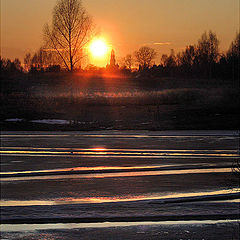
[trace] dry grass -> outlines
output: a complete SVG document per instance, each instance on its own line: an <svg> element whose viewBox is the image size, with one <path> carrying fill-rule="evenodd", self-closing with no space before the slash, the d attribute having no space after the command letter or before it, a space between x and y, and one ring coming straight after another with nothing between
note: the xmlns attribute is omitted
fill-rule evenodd
<svg viewBox="0 0 240 240"><path fill-rule="evenodd" d="M188 129L225 129L233 128L238 124L235 119L235 125L231 124L238 115L237 110L239 106L239 89L231 87L228 83L213 81L209 81L205 79L156 79L154 80L144 79L110 78L81 78L81 76L75 76L71 78L66 74L62 76L54 75L30 76L22 76L21 78L3 79L3 90L1 93L1 101L2 105L1 116L1 120L9 118L22 118L27 120L36 119L74 119L86 122L95 122L104 125L110 125L118 123L124 125L126 129L135 128L138 121L142 128L146 127L140 124L148 122L148 128L154 127L160 129L179 129L183 128ZM96 128L101 125L96 124Z"/></svg>

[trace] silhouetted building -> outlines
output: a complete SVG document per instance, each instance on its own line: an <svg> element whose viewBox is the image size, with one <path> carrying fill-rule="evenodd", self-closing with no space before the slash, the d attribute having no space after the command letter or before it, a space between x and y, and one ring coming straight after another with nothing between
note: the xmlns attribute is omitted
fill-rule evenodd
<svg viewBox="0 0 240 240"><path fill-rule="evenodd" d="M112 48L110 62L110 66L114 67L116 65L115 54L114 50Z"/></svg>
<svg viewBox="0 0 240 240"><path fill-rule="evenodd" d="M119 69L119 65L117 63L116 65L115 53L113 49L112 48L110 60L110 65L109 63L106 67L106 69L113 71L115 71Z"/></svg>

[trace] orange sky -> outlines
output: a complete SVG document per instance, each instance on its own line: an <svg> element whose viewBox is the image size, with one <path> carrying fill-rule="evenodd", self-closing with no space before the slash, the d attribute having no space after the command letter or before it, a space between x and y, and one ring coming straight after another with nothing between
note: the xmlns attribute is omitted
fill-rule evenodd
<svg viewBox="0 0 240 240"><path fill-rule="evenodd" d="M163 53L169 53L172 48L177 52L182 49L187 45L197 43L197 41L205 30L211 30L215 32L220 40L220 46L221 50L226 50L239 30L239 0L123 0L119 1L113 0L83 0L83 4L89 14L93 16L97 28L101 30L101 34L106 40L115 49L117 60L129 53L132 53L141 46L147 45L156 49L158 53L156 63L158 63L160 58ZM17 57L22 60L26 52L33 52L41 46L42 40L42 31L43 25L51 20L51 12L57 0L1 0L1 53L2 57L8 57L12 59ZM91 62L95 64L104 66L107 62L106 58L105 61Z"/></svg>

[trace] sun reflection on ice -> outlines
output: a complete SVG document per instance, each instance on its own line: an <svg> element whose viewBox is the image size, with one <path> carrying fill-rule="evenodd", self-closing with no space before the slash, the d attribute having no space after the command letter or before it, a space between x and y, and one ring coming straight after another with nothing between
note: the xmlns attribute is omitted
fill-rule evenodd
<svg viewBox="0 0 240 240"><path fill-rule="evenodd" d="M96 151L107 151L107 149L103 147L95 147L97 148L92 148L89 150Z"/></svg>

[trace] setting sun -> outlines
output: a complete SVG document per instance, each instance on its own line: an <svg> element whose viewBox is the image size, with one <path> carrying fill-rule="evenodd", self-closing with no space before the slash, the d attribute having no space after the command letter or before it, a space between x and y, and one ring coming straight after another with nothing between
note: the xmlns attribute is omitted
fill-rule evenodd
<svg viewBox="0 0 240 240"><path fill-rule="evenodd" d="M91 42L93 43L91 43L89 48L91 53L94 57L104 57L106 55L108 48L107 44L106 43L103 39L96 39Z"/></svg>

